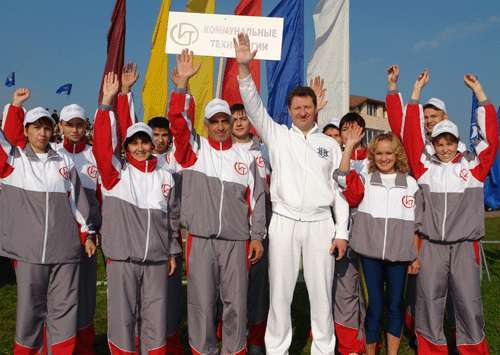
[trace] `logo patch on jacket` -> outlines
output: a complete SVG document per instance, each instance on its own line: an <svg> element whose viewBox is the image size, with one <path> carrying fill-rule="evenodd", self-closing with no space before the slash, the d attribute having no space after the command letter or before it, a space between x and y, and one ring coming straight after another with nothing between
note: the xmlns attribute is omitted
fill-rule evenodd
<svg viewBox="0 0 500 355"><path fill-rule="evenodd" d="M98 172L97 167L93 165L89 165L87 169L87 173L90 178L95 179L97 178L97 174Z"/></svg>
<svg viewBox="0 0 500 355"><path fill-rule="evenodd" d="M413 208L415 204L415 197L411 195L406 195L402 197L402 203L405 208Z"/></svg>
<svg viewBox="0 0 500 355"><path fill-rule="evenodd" d="M169 195L170 189L171 191L171 186L168 184L162 184L161 188L162 190L163 195L166 197L170 196Z"/></svg>
<svg viewBox="0 0 500 355"><path fill-rule="evenodd" d="M259 168L264 168L265 166L265 162L262 156L258 155L260 156L256 157L256 162L257 166L261 167Z"/></svg>
<svg viewBox="0 0 500 355"><path fill-rule="evenodd" d="M466 169L461 169L459 175L462 180L466 182L468 181L468 179L469 171Z"/></svg>
<svg viewBox="0 0 500 355"><path fill-rule="evenodd" d="M69 171L67 167L63 167L59 169L59 172L60 174L64 179L69 180Z"/></svg>
<svg viewBox="0 0 500 355"><path fill-rule="evenodd" d="M329 151L325 148L321 147L318 147L317 150L317 154L318 154L320 158L327 159L329 155Z"/></svg>
<svg viewBox="0 0 500 355"><path fill-rule="evenodd" d="M237 173L241 175L245 175L248 174L248 167L242 162L237 162L234 164L234 168Z"/></svg>

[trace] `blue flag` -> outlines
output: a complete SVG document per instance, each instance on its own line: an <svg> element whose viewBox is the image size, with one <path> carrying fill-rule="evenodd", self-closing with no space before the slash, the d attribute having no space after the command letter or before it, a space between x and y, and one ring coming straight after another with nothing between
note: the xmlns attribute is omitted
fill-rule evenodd
<svg viewBox="0 0 500 355"><path fill-rule="evenodd" d="M59 87L56 92L57 94L61 94L70 95L71 93L72 88L72 84L70 83L66 84L65 84Z"/></svg>
<svg viewBox="0 0 500 355"><path fill-rule="evenodd" d="M13 72L9 75L8 75L5 81L5 86L10 87L15 86L15 72Z"/></svg>
<svg viewBox="0 0 500 355"><path fill-rule="evenodd" d="M500 209L500 154L497 154L496 158L484 183L484 198L485 206L494 210ZM478 101L475 95L473 93L472 98L471 123L470 134L470 140L471 150L474 151L474 146L478 143L480 138L477 123L476 110L478 106ZM498 113L498 119L500 124L500 107Z"/></svg>
<svg viewBox="0 0 500 355"><path fill-rule="evenodd" d="M303 85L304 79L304 4L303 0L281 0L275 8L270 12L269 17L284 17L284 27L281 61L266 61L268 96L268 103L267 107L270 115L277 123L291 125L291 119L288 114L287 97L290 91L298 85Z"/></svg>
<svg viewBox="0 0 500 355"><path fill-rule="evenodd" d="M484 193L485 205L490 208L494 210L500 210L500 155L497 150L497 155L495 160L485 181L484 188ZM498 115L498 120L500 123L500 108L499 106Z"/></svg>

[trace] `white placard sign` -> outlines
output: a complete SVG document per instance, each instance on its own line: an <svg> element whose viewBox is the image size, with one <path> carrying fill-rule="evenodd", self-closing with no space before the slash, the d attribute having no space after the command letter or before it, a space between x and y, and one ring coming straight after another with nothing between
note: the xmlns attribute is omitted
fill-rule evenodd
<svg viewBox="0 0 500 355"><path fill-rule="evenodd" d="M166 54L179 54L183 49L188 48L193 51L195 55L235 58L233 39L241 32L247 33L250 38L252 49L258 49L256 59L273 60L280 60L281 55L283 28L283 18L275 18L251 16L245 16L175 12L169 12L166 48Z"/></svg>

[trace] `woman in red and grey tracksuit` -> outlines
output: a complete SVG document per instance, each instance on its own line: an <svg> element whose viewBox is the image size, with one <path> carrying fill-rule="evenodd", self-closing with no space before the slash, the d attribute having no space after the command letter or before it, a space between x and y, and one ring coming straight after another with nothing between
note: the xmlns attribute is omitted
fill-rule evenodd
<svg viewBox="0 0 500 355"><path fill-rule="evenodd" d="M97 233L101 224L100 205L98 201L97 190L97 168L92 152L92 147L88 143L85 135L87 126L85 111L79 105L74 104L63 107L60 113L60 123L64 138L63 143L50 144L57 153L71 161L77 171L89 205L89 214L88 223ZM95 335L93 323L96 299L96 279L97 267L96 256L88 257L83 246L79 273L78 318L78 327L75 351L75 355L90 355L94 354L93 346ZM29 98L29 91L24 95L19 95L23 89L18 89L14 95L14 99L18 98L23 100L16 104L8 105L5 110L4 124L12 128L17 125L17 129L22 128L24 117L24 111L21 105Z"/></svg>
<svg viewBox="0 0 500 355"><path fill-rule="evenodd" d="M480 104L476 113L481 139L475 143L474 151L458 152L459 138L458 127L447 119L435 125L430 138L435 152L432 156L426 150L421 125L423 109L418 103L421 91L429 79L428 73L424 72L415 83L410 103L405 110L406 121L403 130L403 140L413 173L421 188L420 194L424 205L419 232L424 238L420 251L421 268L417 278L417 299L415 323L419 354L447 354L448 350L443 329L443 319L447 294L451 291L451 300L455 309L456 335L458 352L462 354L489 354L484 331L484 319L481 301L479 240L485 235L484 218L483 183L494 160L498 147L498 126L495 108L488 101L478 80L472 75L463 76L465 83L475 94Z"/></svg>
<svg viewBox="0 0 500 355"><path fill-rule="evenodd" d="M2 254L14 260L17 283L17 310L14 354L36 354L42 349L44 324L48 331L48 343L53 355L74 354L77 325L79 270L81 243L85 246L87 256L91 257L95 251L95 245L90 238L94 233L87 223L89 208L77 170L72 161L54 151L49 144L55 124L48 111L38 107L27 112L21 126L12 119L4 124L4 131L0 133L0 174L2 187L1 210L1 242ZM21 116L20 97L29 97L29 89L16 90L13 104L8 110L18 111L16 116L12 111L10 118Z"/></svg>
<svg viewBox="0 0 500 355"><path fill-rule="evenodd" d="M104 79L102 104L97 112L94 127L94 145L93 149L102 182L102 191L103 199L102 208L103 222L101 230L103 251L107 259L108 301L108 343L112 354L136 354L136 321L140 312L141 324L138 328L140 347L140 353L149 355L166 354L166 326L167 288L166 275L173 272L175 268L175 260L171 255L180 252L180 247L172 237L169 214L174 181L170 173L158 166L156 158L151 156L153 147L151 129L143 123L137 123L128 128L125 138L126 161L120 161L115 154L118 150L119 140L116 133L116 120L110 105L119 88L119 82L115 74L109 72Z"/></svg>
<svg viewBox="0 0 500 355"><path fill-rule="evenodd" d="M338 345L337 350L341 355L360 354L365 352L364 330L363 326L365 307L361 285L361 277L359 269L359 256L349 247L346 256L340 260L336 261L333 291L334 313L333 311L335 331L337 338ZM368 172L368 148L359 141L351 151L350 162L350 170L354 170L359 174ZM347 143L348 133L354 127L358 127L364 131L365 129L365 121L358 113L348 113L342 117L339 124L340 134L343 146ZM352 216L355 209L350 209L350 218L352 223Z"/></svg>
<svg viewBox="0 0 500 355"><path fill-rule="evenodd" d="M175 203L170 214L171 220L172 232L182 249L182 240L179 223L180 217L181 173L180 165L175 161L173 145L168 120L164 117L155 117L148 121L148 125L152 130L154 148L152 154L156 157L158 166L163 168L172 174L176 188L172 190L173 196ZM180 340L180 331L183 307L181 303L182 293L182 253L175 254L176 268L172 275L167 276L168 287L167 302L167 343L166 350L169 355L182 355L184 350ZM126 132L128 128L137 122L133 94L131 90L138 77L137 65L133 63L128 63L123 67L121 82L121 91L117 98L117 112L118 128L122 141L126 136Z"/></svg>
<svg viewBox="0 0 500 355"><path fill-rule="evenodd" d="M218 354L216 334L216 302L220 296L223 305L222 322L222 354L246 354L248 268L261 258L263 252L262 241L266 233L265 222L264 190L258 175L254 156L232 146L232 118L229 106L224 100L216 99L209 102L205 108L205 124L208 134L208 140L191 131L191 124L194 111L194 100L186 91L189 79L198 72L192 65L193 55L184 50L177 58L177 66L172 77L177 89L171 95L168 115L176 149L175 156L183 168L181 220L190 232L187 244L186 259L186 271L188 279L188 319L189 341L193 354Z"/></svg>
<svg viewBox="0 0 500 355"><path fill-rule="evenodd" d="M368 307L365 321L366 351L367 355L374 355L379 341L384 308L384 299L387 298L387 308L388 312L386 329L388 354L394 355L398 353L403 322L403 299L408 263L416 259L415 226L415 195L418 189L416 180L407 175L409 168L403 147L395 135L391 133L377 135L369 145L369 167L367 173L358 173L354 170L349 170L349 162L353 148L363 137L361 128L353 128L346 133L348 137L339 171L336 175L340 186L346 186L344 195L352 208L358 207L353 217L352 232L350 246L360 256L368 292ZM384 293L384 284L387 284L387 289Z"/></svg>

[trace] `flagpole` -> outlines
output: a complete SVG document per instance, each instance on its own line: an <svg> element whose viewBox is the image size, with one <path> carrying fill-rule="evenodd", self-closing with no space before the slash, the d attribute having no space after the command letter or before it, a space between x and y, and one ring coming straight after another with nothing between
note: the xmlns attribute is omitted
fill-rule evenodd
<svg viewBox="0 0 500 355"><path fill-rule="evenodd" d="M215 97L217 98L220 98L221 96L221 92L222 78L224 71L225 59L226 58L223 57L219 58L218 75L217 80L216 93Z"/></svg>

